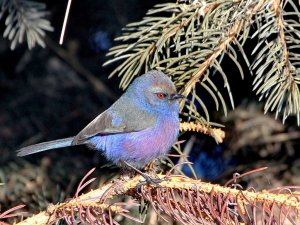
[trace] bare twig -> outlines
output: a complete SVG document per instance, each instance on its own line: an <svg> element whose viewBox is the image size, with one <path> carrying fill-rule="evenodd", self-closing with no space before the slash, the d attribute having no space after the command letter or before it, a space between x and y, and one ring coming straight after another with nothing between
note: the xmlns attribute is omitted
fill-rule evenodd
<svg viewBox="0 0 300 225"><path fill-rule="evenodd" d="M65 14L63 25L60 38L59 43L61 46L63 43L63 42L65 31L68 18L71 4L72 0L68 0L68 2Z"/></svg>
<svg viewBox="0 0 300 225"><path fill-rule="evenodd" d="M58 45L54 42L48 37L47 38L46 36L45 41L46 42L48 47L52 49L57 55L64 59L67 63L73 67L75 71L82 75L85 79L87 79L97 92L103 93L105 95L110 99L114 100L117 98L115 94L100 80L92 73L82 65L78 58L75 55L71 54L67 51Z"/></svg>

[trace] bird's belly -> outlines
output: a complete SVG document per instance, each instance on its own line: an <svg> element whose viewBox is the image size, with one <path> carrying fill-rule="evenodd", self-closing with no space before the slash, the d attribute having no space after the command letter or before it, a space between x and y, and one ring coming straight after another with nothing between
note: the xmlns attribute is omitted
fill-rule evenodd
<svg viewBox="0 0 300 225"><path fill-rule="evenodd" d="M102 150L107 158L117 164L121 161L125 161L129 163L137 168L141 168L159 156L167 153L176 140L179 130L179 126L178 122L171 122L165 121L159 126L157 126L140 131L136 132L126 133L114 134L103 136L96 136L90 140L93 144L94 142L97 149Z"/></svg>

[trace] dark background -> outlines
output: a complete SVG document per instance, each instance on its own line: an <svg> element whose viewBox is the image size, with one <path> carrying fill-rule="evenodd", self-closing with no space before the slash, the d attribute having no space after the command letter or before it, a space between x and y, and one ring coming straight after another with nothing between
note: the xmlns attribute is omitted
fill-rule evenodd
<svg viewBox="0 0 300 225"><path fill-rule="evenodd" d="M56 31L47 34L46 49L37 47L29 51L26 44L19 45L15 51L10 50L8 41L0 37L0 183L5 183L0 189L0 203L4 209L24 202L32 212L44 209L48 202L57 202L73 195L81 178L93 167L97 167L95 174L98 178L93 187L101 184L119 173L117 168L107 167L101 168L107 163L101 155L82 146L41 153L23 158L17 158L15 151L22 146L76 135L93 118L111 105L122 92L118 87L119 77L108 78L109 73L113 70L114 66L101 67L107 58L105 55L110 47L114 45L113 39L121 34L121 29L128 23L140 20L157 1L120 0L100 1L85 0L87 1L73 1L63 46L59 46L58 43L67 1L44 1L51 13L49 19ZM226 119L220 112L211 112L213 120L226 126L226 141L218 146L212 138L202 134L186 133L180 138L192 141L193 145L189 159L195 163L195 169L200 179L223 184L236 172L244 172L264 166L270 166L269 171L244 178L242 184L246 188L251 186L258 189L300 184L299 175L300 165L297 140L299 136L298 129L293 118L289 119L285 125L275 120L273 114L263 115L262 106L252 92L252 78L244 64L246 77L243 82L233 64L225 59L223 65L228 74L237 109L229 114ZM0 21L1 33L4 29L4 22ZM188 168L183 168L187 174L191 174ZM100 81L107 89L98 86ZM253 43L247 43L250 50Z"/></svg>

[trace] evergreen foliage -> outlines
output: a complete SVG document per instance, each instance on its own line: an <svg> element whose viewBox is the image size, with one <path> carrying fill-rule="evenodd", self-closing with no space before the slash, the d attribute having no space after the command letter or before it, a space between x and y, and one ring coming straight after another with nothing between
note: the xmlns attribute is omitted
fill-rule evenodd
<svg viewBox="0 0 300 225"><path fill-rule="evenodd" d="M53 31L53 27L51 26L49 21L45 18L48 14L45 4L39 2L24 0L0 0L0 20L5 18L5 25L6 27L3 34L3 38L8 38L11 42L10 48L13 50L15 49L18 43L23 43L25 39L30 50L37 44L45 48L45 44L43 38L45 35L45 31Z"/></svg>
<svg viewBox="0 0 300 225"><path fill-rule="evenodd" d="M209 121L209 113L203 101L198 95L196 90L206 90L215 104L216 111L222 108L227 115L227 105L220 86L213 81L213 75L218 75L227 91L231 106L235 107L229 81L234 78L224 71L222 61L224 57L229 57L237 67L243 78L244 74L241 64L241 55L251 71L254 75L253 89L260 98L265 100L265 111L276 111L276 116L283 115L283 122L290 115L297 116L299 126L300 113L299 72L300 59L299 50L299 6L291 0L282 1L276 0L247 0L229 1L223 0L219 1L209 0L205 1L195 0L177 0L179 1L155 5L140 22L132 23L126 26L123 31L123 35L117 38L121 43L111 48L108 55L114 58L107 61L105 65L115 62L120 63L111 74L122 77L120 86L125 89L135 76L151 69L160 69L171 77L183 94L189 96L190 101L181 104L182 114L190 120L195 120L199 122ZM253 50L254 60L250 63L244 50L247 39L257 39L257 43ZM198 105L204 110L205 119L199 114Z"/></svg>

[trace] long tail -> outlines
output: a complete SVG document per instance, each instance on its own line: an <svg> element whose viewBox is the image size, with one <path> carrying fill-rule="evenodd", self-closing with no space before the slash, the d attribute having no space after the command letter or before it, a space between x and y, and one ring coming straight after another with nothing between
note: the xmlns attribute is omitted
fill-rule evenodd
<svg viewBox="0 0 300 225"><path fill-rule="evenodd" d="M19 153L16 155L20 156L24 156L40 152L49 150L54 149L71 146L74 137L70 137L68 138L60 139L47 142L40 143L32 145L25 147L22 148L17 151Z"/></svg>

